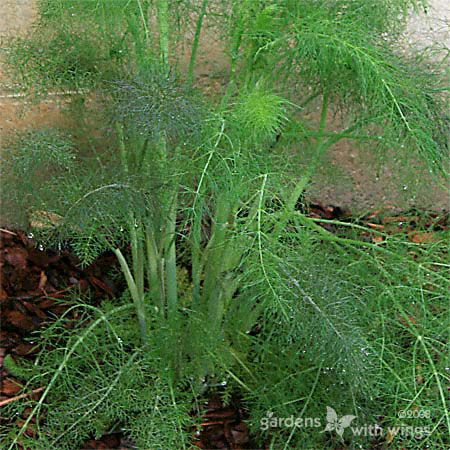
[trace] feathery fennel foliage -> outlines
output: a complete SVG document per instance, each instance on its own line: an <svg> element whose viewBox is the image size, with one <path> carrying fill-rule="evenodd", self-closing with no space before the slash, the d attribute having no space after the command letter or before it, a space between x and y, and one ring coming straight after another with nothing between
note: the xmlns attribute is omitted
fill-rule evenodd
<svg viewBox="0 0 450 450"><path fill-rule="evenodd" d="M115 252L128 288L121 298L96 308L80 302L81 318L73 329L65 316L42 334L46 341L31 382L46 386L42 399L10 405L10 412L21 412L28 404L34 408L20 429L9 430L6 441L12 449L19 441L34 449L76 449L90 436L120 429L140 448L189 448L201 396L221 386L224 397L239 389L251 414L250 423L256 439L272 448L353 448L370 445L371 437L345 435L344 442L330 434L285 428L261 429L261 422L270 411L278 417L324 417L327 405L364 423L400 424L398 411L419 408L430 411L430 431L420 443L443 447L450 425L444 390L447 281L439 269L447 264L439 243L423 247L392 236L380 245L358 239L351 223L345 235L331 234L298 210L298 202L327 150L342 138L358 139L363 133L386 146L404 144L425 158L433 169L441 168L448 129L439 77L399 55L395 44L410 8L426 4L411 0L305 0L200 2L186 83L173 50L179 44L183 30L192 26L188 2L100 0L72 1L40 1L42 15L33 38L15 42L10 61L25 61L23 75L29 86L40 83L44 89L95 87L105 106L113 150L84 154L76 140L48 130L20 137L6 152L8 174L30 219L43 212L50 222L40 227L38 239L68 243L85 265L107 249ZM230 60L230 75L224 93L215 106L204 101L195 89L196 50L208 11L232 13L222 33ZM291 184L284 184L290 155L272 148L289 121L316 156L310 168ZM319 123L311 125L302 120L303 107L317 99L322 103ZM329 131L329 115L337 106L345 115L343 130ZM35 417L40 418L46 408L36 439L27 438L24 431ZM396 445L416 445L416 436L398 436Z"/></svg>
<svg viewBox="0 0 450 450"><path fill-rule="evenodd" d="M251 3L254 14L246 16L249 23L239 23L235 26L251 30L247 35L241 29L242 45L242 76L246 79L271 79L274 67L283 84L298 83L299 87L310 87L314 96L323 96L327 111L330 97L334 106L348 111L348 128L341 131L351 138L352 133L373 124L383 129L383 142L387 145L398 145L399 139L406 142L411 151L417 150L433 170L441 170L448 148L448 121L445 114L448 104L442 75L418 61L406 58L397 43L398 33L393 30L402 25L410 6L419 7L423 2L398 1L377 3L376 8L372 2L358 1L283 1L274 3L270 2ZM317 145L318 158L321 152ZM338 134L333 144L340 138ZM302 95L295 92L297 98Z"/></svg>

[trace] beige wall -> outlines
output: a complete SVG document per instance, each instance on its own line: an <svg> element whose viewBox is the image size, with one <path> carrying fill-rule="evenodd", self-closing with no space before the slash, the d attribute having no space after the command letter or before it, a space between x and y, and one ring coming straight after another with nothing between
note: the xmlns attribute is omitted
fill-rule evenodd
<svg viewBox="0 0 450 450"><path fill-rule="evenodd" d="M15 33L20 32L27 28L32 22L36 15L36 0L0 0L0 36L11 35Z"/></svg>
<svg viewBox="0 0 450 450"><path fill-rule="evenodd" d="M407 36L410 44L419 46L420 47L436 44L450 47L450 0L430 0L431 7L427 14L421 14L412 18L409 24Z"/></svg>

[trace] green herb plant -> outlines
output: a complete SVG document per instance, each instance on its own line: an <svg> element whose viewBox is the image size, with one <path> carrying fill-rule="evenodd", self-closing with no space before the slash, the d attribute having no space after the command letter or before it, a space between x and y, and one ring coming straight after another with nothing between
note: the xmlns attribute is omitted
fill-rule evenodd
<svg viewBox="0 0 450 450"><path fill-rule="evenodd" d="M121 429L140 448L189 448L203 396L216 389L225 399L238 390L248 410L254 438L272 448L360 448L373 438L365 436L336 435L285 428L262 429L260 425L266 417L324 417L327 405L366 424L381 420L384 427L399 425L398 410L427 409L429 432L421 443L443 446L450 423L444 392L446 279L440 270L446 265L441 241L423 247L398 236L385 236L382 244L361 240L357 233L371 231L351 222L333 223L347 229L334 235L299 210L302 196L329 149L342 138L373 143L374 147L407 145L436 172L443 173L446 146L445 93L438 74L399 55L396 41L411 7L419 8L423 2L406 0L372 1L363 0L180 2L167 1L41 0L41 18L36 28L46 33L13 43L10 60L17 65L25 58L23 81L44 90L89 88L101 100L109 149L84 153L74 138L53 130L39 130L23 135L6 150L6 172L28 217L41 219L35 233L40 242L69 244L85 265L105 251L116 254L127 288L122 297L97 308L80 299L71 307L82 315L75 325L68 313L41 334L46 346L37 361L29 384L39 382L46 387L38 402L27 400L9 407L17 414L31 403L32 411L21 428L6 431L9 447L75 449L91 436ZM196 88L195 69L205 26L217 27L229 60L229 73L222 92L209 101ZM291 175L290 156L281 146L286 134L295 134L315 157L304 173ZM187 69L177 60L176 47L190 28L194 30ZM321 115L316 124L306 121L304 111L318 101ZM332 113L342 116L342 130L330 131ZM396 436L398 445L409 446L416 436ZM36 418L37 436L31 440L25 432ZM45 43L38 40L47 33L53 37ZM44 173L53 174L49 182L41 181Z"/></svg>

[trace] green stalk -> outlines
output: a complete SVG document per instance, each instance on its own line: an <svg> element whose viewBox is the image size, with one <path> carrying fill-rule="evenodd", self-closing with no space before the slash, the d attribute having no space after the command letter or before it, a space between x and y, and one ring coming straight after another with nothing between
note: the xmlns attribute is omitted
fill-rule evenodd
<svg viewBox="0 0 450 450"><path fill-rule="evenodd" d="M160 315L164 316L165 312L164 297L160 281L161 279L159 273L160 261L160 256L156 244L154 234L149 224L146 229L146 245L147 267L147 279L151 296L157 305Z"/></svg>
<svg viewBox="0 0 450 450"><path fill-rule="evenodd" d="M164 256L158 259L158 266L159 284L161 291L161 299L162 311L163 317L166 313L166 287L165 266L165 260Z"/></svg>
<svg viewBox="0 0 450 450"><path fill-rule="evenodd" d="M177 203L177 186L172 190L172 194L166 192L163 203L172 200L172 202L169 206L168 216L158 228L160 232L159 246L158 271L160 298L160 302L162 314L168 317L176 310L177 304L177 292L175 234ZM167 144L166 137L161 133L158 139L157 151L157 166L161 173L166 173L168 165L167 154ZM165 218L166 211L160 215Z"/></svg>
<svg viewBox="0 0 450 450"><path fill-rule="evenodd" d="M129 171L128 165L128 161L123 131L122 125L118 123L115 124L116 132L118 137L119 145L119 150L121 159L121 163L125 174L128 175Z"/></svg>
<svg viewBox="0 0 450 450"><path fill-rule="evenodd" d="M149 37L150 37L148 25L148 4L149 3L145 2L145 9L143 6L141 2L141 0L137 0L137 2L142 22L143 28L144 28L145 40L148 45L149 41Z"/></svg>
<svg viewBox="0 0 450 450"><path fill-rule="evenodd" d="M228 104L228 101L232 94L235 87L235 82L237 70L237 64L239 57L239 50L241 46L242 38L244 30L244 19L242 10L243 6L241 2L237 2L236 10L235 12L238 16L237 21L237 25L233 33L231 50L230 52L231 56L229 78L228 84L224 94L221 101L221 106L224 107Z"/></svg>
<svg viewBox="0 0 450 450"><path fill-rule="evenodd" d="M166 283L168 318L172 319L176 313L178 301L177 292L177 279L176 256L176 224L177 202L177 193L175 192L169 215L167 226L167 231L166 235L168 247L167 250L167 257L165 261L166 271Z"/></svg>
<svg viewBox="0 0 450 450"><path fill-rule="evenodd" d="M139 290L134 279L127 262L120 249L114 249L114 252L118 260L127 283L127 285L134 303L136 312L138 319L139 324L142 343L145 344L147 343L147 326L144 302L144 298L140 296Z"/></svg>
<svg viewBox="0 0 450 450"><path fill-rule="evenodd" d="M169 21L168 16L169 12L168 1L166 0L157 0L156 4L157 8L157 17L159 28L160 55L161 62L164 70L168 70L169 62Z"/></svg>
<svg viewBox="0 0 450 450"><path fill-rule="evenodd" d="M334 139L334 138L324 142L316 148L314 160L306 170L300 179L296 184L287 202L287 208L289 212L294 211L298 200L306 188L315 172L322 161L329 148L333 146L337 142L338 138Z"/></svg>
<svg viewBox="0 0 450 450"><path fill-rule="evenodd" d="M140 151L136 152L135 162L136 166L136 167L140 168L144 167L144 164L148 155L148 151L149 137L145 138L142 144Z"/></svg>
<svg viewBox="0 0 450 450"><path fill-rule="evenodd" d="M193 291L193 302L194 308L200 308L200 289L202 265L201 262L201 247L202 225L202 208L197 206L201 193L203 184L216 150L224 134L225 122L222 118L221 128L217 135L216 141L210 153L199 180L192 209L193 209L193 222L191 235L192 237L192 269Z"/></svg>
<svg viewBox="0 0 450 450"><path fill-rule="evenodd" d="M197 53L201 31L202 30L203 20L206 13L207 3L208 5L208 0L203 0L201 7L200 13L197 21L195 34L191 50L191 54L189 63L188 74L188 85L191 87L193 83L194 74L194 70Z"/></svg>
<svg viewBox="0 0 450 450"><path fill-rule="evenodd" d="M321 115L318 132L318 137L316 145L316 150L313 161L307 169L305 174L300 179L295 186L294 189L287 202L287 208L289 212L293 211L301 195L310 181L313 175L317 169L328 149L336 142L332 139L324 142L324 134L326 127L327 118L329 106L329 95L326 91L323 96Z"/></svg>
<svg viewBox="0 0 450 450"><path fill-rule="evenodd" d="M324 156L329 148L335 144L342 137L339 135L334 136L324 141L327 115L328 114L329 98L327 94L324 94L323 98L321 116L318 132L318 137L315 152L314 159L303 175L296 184L292 192L288 197L286 201L286 207L275 227L273 234L276 236L280 236L285 226L290 214L295 211L296 204L310 181L317 168L322 161Z"/></svg>
<svg viewBox="0 0 450 450"><path fill-rule="evenodd" d="M136 54L136 58L139 63L142 63L142 61L145 61L147 55L146 50L145 39L142 38L141 30L140 28L138 19L133 16L128 15L126 16L127 26L127 31L131 34L133 38L133 42Z"/></svg>
<svg viewBox="0 0 450 450"><path fill-rule="evenodd" d="M135 218L134 220L130 221L130 230L131 244L132 258L133 272L134 278L140 299L144 297L144 251L140 233L137 231L141 231L141 227L139 223L138 225Z"/></svg>
<svg viewBox="0 0 450 450"><path fill-rule="evenodd" d="M193 291L192 296L193 303L194 309L199 307L200 301L201 268L200 253L201 255L201 226L202 218L200 208L198 208L198 211L194 210L195 215L193 219L192 229L191 234L191 252L192 274Z"/></svg>
<svg viewBox="0 0 450 450"><path fill-rule="evenodd" d="M133 281L136 291L135 296L137 300L136 308L143 311L144 307L144 251L141 236L137 234L141 229L140 224L136 224L136 219L131 212L129 215L129 228L131 244L133 273L134 277ZM129 175L129 170L128 157L125 145L123 130L122 126L118 123L116 123L116 130L119 141L119 147L122 165L125 175ZM129 284L130 291L131 293L131 288Z"/></svg>
<svg viewBox="0 0 450 450"><path fill-rule="evenodd" d="M223 300L221 292L220 280L219 280L222 269L227 248L226 240L227 234L227 221L230 213L231 207L229 199L226 195L220 195L217 201L217 209L212 236L205 250L202 265L205 269L205 277L202 296L204 301L204 305L208 310L208 318L214 330L218 324L222 308L221 304Z"/></svg>

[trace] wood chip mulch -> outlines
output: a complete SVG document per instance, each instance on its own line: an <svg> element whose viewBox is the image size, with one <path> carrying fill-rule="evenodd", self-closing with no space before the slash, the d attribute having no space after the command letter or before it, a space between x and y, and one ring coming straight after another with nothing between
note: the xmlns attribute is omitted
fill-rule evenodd
<svg viewBox="0 0 450 450"><path fill-rule="evenodd" d="M121 287L115 285L108 275L112 268L116 266L115 256L106 254L86 269L81 268L77 259L67 251L42 250L37 243L22 231L0 229L0 303L1 319L0 342L0 406L27 397L38 399L44 388L38 387L30 392L22 392L22 383L11 375L4 366L4 360L9 354L16 363L21 357L32 361L39 350L38 342L33 340L35 332L62 315L69 307L68 302L64 303L71 293L90 293L90 302L97 303L102 299L119 295ZM23 417L16 419L16 423L20 425L27 416L26 410ZM0 420L4 423L9 419L0 416Z"/></svg>

